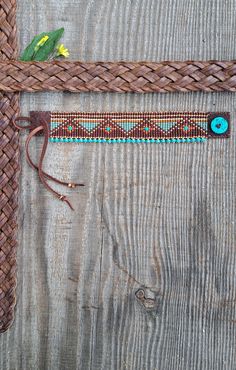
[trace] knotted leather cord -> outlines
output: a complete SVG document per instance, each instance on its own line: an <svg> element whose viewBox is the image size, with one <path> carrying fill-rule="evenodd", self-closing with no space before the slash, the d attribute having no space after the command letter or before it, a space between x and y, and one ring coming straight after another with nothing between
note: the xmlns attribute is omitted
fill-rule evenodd
<svg viewBox="0 0 236 370"><path fill-rule="evenodd" d="M33 168L37 170L40 179L43 184L46 188L48 190L53 193L56 197L62 201L66 202L71 209L74 210L73 206L66 196L56 191L47 183L46 178L59 184L67 186L71 188L75 188L77 186L84 186L84 184L78 183L70 183L59 180L48 174L42 169L43 165L43 161L46 153L49 139L49 131L48 127L47 122L42 121L41 125L36 127L33 125L31 119L28 117L17 117L13 123L16 128L20 130L27 129L31 130L26 140L25 144L26 154L26 158L29 165ZM41 131L45 132L44 133L44 139L43 146L41 151L38 166L33 162L30 156L29 147L30 142L33 137ZM32 123L24 126L15 123L19 121L26 121Z"/></svg>

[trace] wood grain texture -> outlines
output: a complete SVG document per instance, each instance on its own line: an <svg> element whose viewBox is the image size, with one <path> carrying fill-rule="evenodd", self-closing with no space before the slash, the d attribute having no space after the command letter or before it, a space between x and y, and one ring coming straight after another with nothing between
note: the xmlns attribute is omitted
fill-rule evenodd
<svg viewBox="0 0 236 370"><path fill-rule="evenodd" d="M27 166L22 150L21 210L18 258L18 295L15 323L8 332L0 336L0 368L6 370L12 369L151 370L236 370L236 290L235 189L236 183L235 128L229 140L212 140L205 144L152 145L50 144L45 167L54 176L83 181L87 185L72 195L77 211L73 213L41 187L36 174ZM236 0L188 0L129 0L31 1L19 1L18 21L22 48L38 32L64 26L66 30L64 41L71 51L71 59L91 60L236 59L236 11ZM207 94L200 93L188 94L147 95L90 94L37 93L23 95L21 101L22 113L27 114L30 109L103 111L108 110L222 110L230 111L234 123L236 119L236 95L231 93ZM34 159L39 152L41 139L37 138L32 146Z"/></svg>

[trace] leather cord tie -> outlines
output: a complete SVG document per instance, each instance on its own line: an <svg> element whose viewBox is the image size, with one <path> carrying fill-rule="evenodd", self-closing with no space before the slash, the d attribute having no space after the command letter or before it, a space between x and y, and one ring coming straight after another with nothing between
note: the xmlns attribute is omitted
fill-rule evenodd
<svg viewBox="0 0 236 370"><path fill-rule="evenodd" d="M14 126L19 130L29 129L30 131L25 143L26 157L28 163L31 167L37 171L40 179L45 188L55 195L58 199L68 204L68 205L73 211L74 209L71 203L65 195L61 194L56 191L48 184L47 180L53 181L58 184L66 186L70 188L75 188L78 186L84 186L84 184L78 183L70 183L59 180L45 172L42 168L43 166L43 162L46 152L48 144L49 138L49 130L47 122L44 121L38 126L36 128L32 121L29 117L17 117L13 122ZM38 166L33 162L30 156L29 149L29 145L31 140L37 133L42 132L44 133L44 140L42 148L39 159ZM29 125L20 125L16 123L20 121L29 122Z"/></svg>

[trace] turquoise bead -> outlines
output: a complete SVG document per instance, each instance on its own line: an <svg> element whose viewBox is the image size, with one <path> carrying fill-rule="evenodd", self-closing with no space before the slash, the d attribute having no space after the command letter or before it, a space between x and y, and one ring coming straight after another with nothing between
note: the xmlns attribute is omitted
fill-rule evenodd
<svg viewBox="0 0 236 370"><path fill-rule="evenodd" d="M107 144L116 143L196 143L208 141L206 137L201 137L189 138L185 137L181 138L162 138L158 139L150 138L130 138L132 137L126 138L116 138L118 139L112 138L84 138L60 137L62 138L56 137L50 137L48 142L58 142L56 143L63 142L61 143L66 142L87 143L109 143Z"/></svg>
<svg viewBox="0 0 236 370"><path fill-rule="evenodd" d="M224 134L228 129L229 123L228 125L228 121L223 117L219 116L217 117L215 117L211 122L210 127L211 125L211 130L216 134L221 135L219 134Z"/></svg>

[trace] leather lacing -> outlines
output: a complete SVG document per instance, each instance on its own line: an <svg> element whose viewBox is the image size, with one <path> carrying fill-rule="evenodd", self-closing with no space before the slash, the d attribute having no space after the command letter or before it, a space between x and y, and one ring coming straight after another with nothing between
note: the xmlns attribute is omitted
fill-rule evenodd
<svg viewBox="0 0 236 370"><path fill-rule="evenodd" d="M61 185L66 186L70 188L75 188L78 186L84 186L84 184L78 183L65 182L57 179L47 173L42 169L43 165L43 161L45 156L48 144L49 138L49 130L48 123L42 120L42 123L38 126L33 125L32 120L28 117L17 117L13 123L16 128L20 130L29 129L30 131L25 143L26 154L26 158L29 165L37 171L40 179L45 188L51 192L60 200L66 202L71 209L74 210L72 205L68 198L64 195L56 191L48 184L47 180L53 181ZM42 148L39 159L38 166L33 162L30 156L29 149L29 145L31 140L34 136L40 132L41 130L44 134L44 140ZM16 123L20 121L28 122L31 124L25 125L20 125Z"/></svg>

